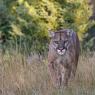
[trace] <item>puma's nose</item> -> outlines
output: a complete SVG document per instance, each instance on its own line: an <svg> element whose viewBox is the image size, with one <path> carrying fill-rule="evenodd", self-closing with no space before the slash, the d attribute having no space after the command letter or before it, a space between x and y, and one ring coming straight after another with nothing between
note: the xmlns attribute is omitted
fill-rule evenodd
<svg viewBox="0 0 95 95"><path fill-rule="evenodd" d="M65 48L66 47L64 47L57 48L61 51L65 49Z"/></svg>
<svg viewBox="0 0 95 95"><path fill-rule="evenodd" d="M63 50L63 48L59 48L59 50Z"/></svg>

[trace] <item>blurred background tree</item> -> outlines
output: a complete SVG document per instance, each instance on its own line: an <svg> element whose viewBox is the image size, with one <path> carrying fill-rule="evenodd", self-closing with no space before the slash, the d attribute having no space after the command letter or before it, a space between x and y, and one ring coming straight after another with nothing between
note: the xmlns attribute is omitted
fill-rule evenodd
<svg viewBox="0 0 95 95"><path fill-rule="evenodd" d="M27 53L31 51L34 52L38 52L36 53L42 54L45 52L47 52L49 39L48 34L48 29L52 29L55 30L61 28L59 27L67 28L71 28L78 33L79 38L82 43L84 39L83 39L86 33L94 24L94 22L90 20L89 19L92 14L92 12L91 8L88 4L87 0L3 0L1 1L0 2L0 31L1 39L3 35L3 37L5 41L6 42L2 44L5 48L9 50L11 49L15 49L22 52L25 51L25 53ZM85 42L84 44L88 42L84 41ZM85 46L84 47L85 49Z"/></svg>

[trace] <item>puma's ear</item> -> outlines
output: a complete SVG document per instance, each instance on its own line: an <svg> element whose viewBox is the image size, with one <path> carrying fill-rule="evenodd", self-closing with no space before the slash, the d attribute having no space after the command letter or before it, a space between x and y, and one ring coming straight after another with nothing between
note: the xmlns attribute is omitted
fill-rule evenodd
<svg viewBox="0 0 95 95"><path fill-rule="evenodd" d="M51 38L55 36L55 34L52 30L48 30L48 34L50 38Z"/></svg>
<svg viewBox="0 0 95 95"><path fill-rule="evenodd" d="M67 31L67 35L69 36L73 36L72 35L73 30L72 29L68 29Z"/></svg>

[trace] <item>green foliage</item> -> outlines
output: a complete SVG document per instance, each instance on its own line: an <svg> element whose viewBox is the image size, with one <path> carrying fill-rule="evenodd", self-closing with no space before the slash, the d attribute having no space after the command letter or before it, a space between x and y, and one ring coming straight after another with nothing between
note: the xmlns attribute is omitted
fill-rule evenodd
<svg viewBox="0 0 95 95"><path fill-rule="evenodd" d="M35 51L39 53L41 53L47 50L47 44L49 40L48 35L48 29L53 29L55 30L61 27L66 28L71 28L75 30L78 34L81 41L82 39L84 34L90 26L91 22L88 20L91 15L92 14L91 9L88 5L88 2L85 0L46 0L9 0L5 0L1 2L0 3L0 23L0 31L6 36L6 40L11 40L7 42L13 45L13 47L15 47L16 49L17 45L19 46L22 51L26 49L30 51Z"/></svg>
<svg viewBox="0 0 95 95"><path fill-rule="evenodd" d="M87 33L85 33L84 39L82 43L83 49L85 49L87 51L91 51L95 50L95 24L90 28L88 29Z"/></svg>

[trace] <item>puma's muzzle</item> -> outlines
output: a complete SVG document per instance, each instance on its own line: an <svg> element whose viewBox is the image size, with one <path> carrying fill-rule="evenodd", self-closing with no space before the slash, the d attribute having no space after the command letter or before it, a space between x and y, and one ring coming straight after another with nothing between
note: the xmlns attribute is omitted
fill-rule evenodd
<svg viewBox="0 0 95 95"><path fill-rule="evenodd" d="M66 53L66 49L62 49L62 50L57 49L57 53L60 55L64 55Z"/></svg>

